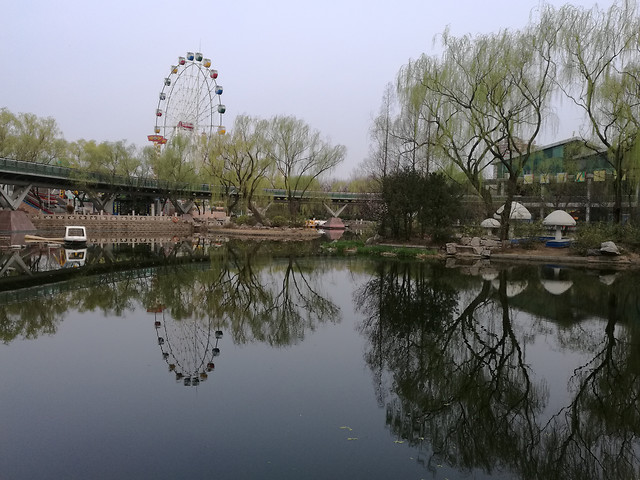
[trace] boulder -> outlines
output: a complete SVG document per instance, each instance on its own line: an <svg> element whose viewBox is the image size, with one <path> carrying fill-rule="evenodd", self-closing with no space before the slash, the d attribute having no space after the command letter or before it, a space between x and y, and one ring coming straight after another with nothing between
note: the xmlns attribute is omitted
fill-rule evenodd
<svg viewBox="0 0 640 480"><path fill-rule="evenodd" d="M472 238L467 236L462 236L459 243L462 245L470 245Z"/></svg>
<svg viewBox="0 0 640 480"><path fill-rule="evenodd" d="M608 242L603 242L601 245L600 251L604 254L609 255L620 255L620 252L618 248L615 243L611 241L606 241Z"/></svg>
<svg viewBox="0 0 640 480"><path fill-rule="evenodd" d="M456 244L454 243L447 243L446 246L446 251L447 255L455 255L456 253Z"/></svg>
<svg viewBox="0 0 640 480"><path fill-rule="evenodd" d="M501 242L497 240L489 239L484 238L486 239L482 239L481 245L487 248L498 248L501 246Z"/></svg>
<svg viewBox="0 0 640 480"><path fill-rule="evenodd" d="M366 245L373 245L379 243L381 236L378 234L375 235L375 236L367 238L367 239L365 242Z"/></svg>

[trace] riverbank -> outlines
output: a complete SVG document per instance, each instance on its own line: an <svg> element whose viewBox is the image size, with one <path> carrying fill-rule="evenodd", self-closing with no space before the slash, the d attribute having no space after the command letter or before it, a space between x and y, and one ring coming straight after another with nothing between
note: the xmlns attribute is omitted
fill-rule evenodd
<svg viewBox="0 0 640 480"><path fill-rule="evenodd" d="M592 256L578 255L572 248L555 248L547 247L543 244L525 247L515 246L509 248L492 251L488 258L493 262L526 263L548 263L581 266L596 268L640 268L640 255L635 253L623 250L621 255L602 255Z"/></svg>
<svg viewBox="0 0 640 480"><path fill-rule="evenodd" d="M387 242L383 240L375 245L358 244L354 242L336 242L324 246L324 251L329 254L361 254L405 258L414 258L420 260L434 259L443 260L458 260L462 262L474 262L480 260L489 261L497 263L537 263L578 266L590 268L640 269L640 256L636 253L622 249L621 255L612 256L608 255L588 256L578 255L572 248L555 248L547 247L542 243L524 246L520 245L512 245L505 248L497 248L486 250L481 254L475 253L474 249L460 249L454 254L447 254L446 249L442 247L422 245L413 243L403 243Z"/></svg>
<svg viewBox="0 0 640 480"><path fill-rule="evenodd" d="M226 236L236 238L261 239L292 241L305 241L319 238L321 234L318 230L312 228L266 227L232 226L223 226L219 227L209 227L205 235L220 236Z"/></svg>
<svg viewBox="0 0 640 480"><path fill-rule="evenodd" d="M81 225L86 227L89 239L118 235L137 235L146 236L153 235L176 236L183 237L197 234L206 235L252 238L257 238L290 240L308 240L320 237L319 230L309 228L267 227L253 227L230 224L220 225L216 222L195 223L192 217L188 216L101 215L65 214L53 214L51 215L32 215L30 219L38 232L45 232L54 236L62 236L67 225Z"/></svg>
<svg viewBox="0 0 640 480"><path fill-rule="evenodd" d="M157 236L182 237L194 235L281 241L307 241L319 238L321 233L314 228L256 227L229 224L223 225L209 224L199 232L190 217L166 217L58 214L56 215L34 215L31 219L39 232L62 233L66 225L82 225L87 227L90 241L106 237L119 236ZM365 245L361 242L337 242L325 245L325 253L353 254L359 253L392 257L416 258L422 260L430 258L446 259L451 258L467 261L484 258L496 262L523 263L549 263L575 265L597 268L640 268L640 255L623 248L620 256L601 255L597 256L580 256L571 248L548 248L542 243L524 246L518 244L492 249L479 254L470 249L463 249L452 255L447 255L446 250L438 247L408 243L395 243L381 241L375 245Z"/></svg>

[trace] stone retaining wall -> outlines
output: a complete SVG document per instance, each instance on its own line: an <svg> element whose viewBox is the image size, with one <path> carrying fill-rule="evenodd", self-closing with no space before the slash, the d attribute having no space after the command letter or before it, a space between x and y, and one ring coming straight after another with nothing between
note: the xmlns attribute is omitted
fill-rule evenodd
<svg viewBox="0 0 640 480"><path fill-rule="evenodd" d="M58 233L62 237L66 226L73 225L85 226L89 237L97 232L104 233L116 232L120 234L125 233L132 233L138 236L148 234L187 235L191 234L193 230L193 222L181 217L159 216L132 216L81 214L53 214L49 215L34 215L31 220L37 230Z"/></svg>

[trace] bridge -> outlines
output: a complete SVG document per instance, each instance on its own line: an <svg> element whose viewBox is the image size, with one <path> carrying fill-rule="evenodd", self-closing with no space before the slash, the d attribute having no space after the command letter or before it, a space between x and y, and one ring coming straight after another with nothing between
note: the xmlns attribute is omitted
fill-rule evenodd
<svg viewBox="0 0 640 480"><path fill-rule="evenodd" d="M91 172L66 167L0 158L0 184L6 187L0 189L0 206L14 210L18 208L33 188L68 190L80 192L100 211L105 211L108 205L119 195L130 195L134 192L136 196L170 201L181 214L189 212L195 199L210 199L214 196L230 196L237 195L235 188L226 188L221 185L187 183L132 176L111 175L98 172ZM305 200L321 200L325 202L347 204L375 200L378 195L343 192L297 192L292 192L293 198ZM267 197L276 202L289 201L288 192L283 189L264 189L259 192L259 196Z"/></svg>
<svg viewBox="0 0 640 480"><path fill-rule="evenodd" d="M144 177L113 175L58 166L0 158L0 207L15 211L28 197L32 189L41 188L77 191L84 200L90 201L97 210L106 211L108 206L120 195L146 198L153 206L158 199L163 205L166 200L173 205L178 213L184 214L190 211L197 199L210 199L215 196L220 197L233 196L238 194L237 190L219 185L166 181ZM303 201L321 201L332 216L337 217L347 205L380 201L380 194L374 193L333 192L310 191L293 191L290 197ZM563 200L561 208L581 209L585 210L585 220L590 222L590 213L592 208L612 207L613 202L612 198L599 196L597 206L591 196L592 178L587 177L583 194ZM558 208L558 199L554 204L540 194L531 197L518 196L513 199L531 209L540 210L540 214L551 209ZM257 195L270 202L286 202L290 200L288 191L284 189L264 188ZM493 185L494 199L498 204L504 203L505 197L500 184L504 181L489 180L485 183ZM634 197L625 199L625 208L637 207L638 202L638 193ZM476 195L467 195L464 200L471 202L478 200ZM156 213L152 209L151 216Z"/></svg>

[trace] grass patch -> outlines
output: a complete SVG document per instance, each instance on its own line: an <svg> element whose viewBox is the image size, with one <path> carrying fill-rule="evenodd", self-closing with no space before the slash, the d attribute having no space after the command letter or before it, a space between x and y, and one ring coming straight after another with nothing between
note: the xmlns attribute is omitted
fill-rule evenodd
<svg viewBox="0 0 640 480"><path fill-rule="evenodd" d="M323 252L328 254L343 255L353 254L375 256L391 256L408 259L421 258L428 256L435 256L438 252L432 249L422 248L397 247L381 245L366 245L361 241L351 241L347 240L343 241L338 240L321 246Z"/></svg>

